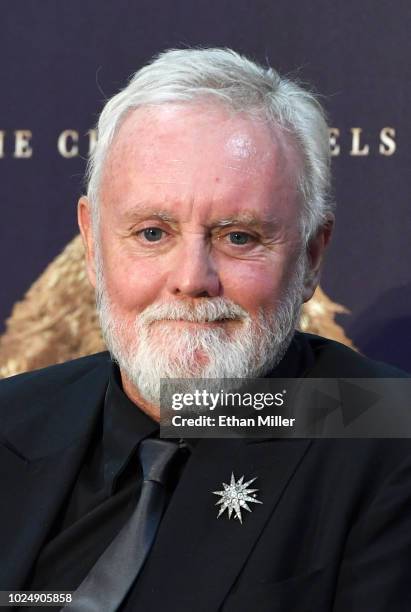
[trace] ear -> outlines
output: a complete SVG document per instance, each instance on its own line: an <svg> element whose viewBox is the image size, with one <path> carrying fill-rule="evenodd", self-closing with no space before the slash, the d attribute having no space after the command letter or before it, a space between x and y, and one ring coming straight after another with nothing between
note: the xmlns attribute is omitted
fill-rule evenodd
<svg viewBox="0 0 411 612"><path fill-rule="evenodd" d="M319 282L321 267L325 250L330 240L334 225L334 215L330 214L325 223L319 228L314 236L310 240L307 246L307 266L304 284L303 297L303 301L306 302L311 299Z"/></svg>
<svg viewBox="0 0 411 612"><path fill-rule="evenodd" d="M95 249L90 202L86 196L82 196L79 200L78 205L78 222L85 250L86 264L88 277L90 282L95 289L96 285L95 256Z"/></svg>

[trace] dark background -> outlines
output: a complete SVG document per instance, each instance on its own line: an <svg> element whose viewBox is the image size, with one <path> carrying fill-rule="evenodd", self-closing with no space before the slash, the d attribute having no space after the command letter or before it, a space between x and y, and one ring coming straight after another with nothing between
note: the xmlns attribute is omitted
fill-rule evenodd
<svg viewBox="0 0 411 612"><path fill-rule="evenodd" d="M339 129L340 154L333 158L335 196L338 206L337 224L321 284L329 298L350 308L351 315L340 315L338 320L354 343L367 354L411 370L411 306L410 121L408 112L411 90L411 3L407 0L207 0L80 0L3 0L0 4L0 130L4 131L3 155L0 159L1 216L0 221L0 333L13 304L76 233L76 202L83 189L82 180L88 148L87 130L93 127L105 99L123 87L129 76L155 54L166 48L192 46L228 46L312 84L321 93L330 117L330 125ZM58 135L67 128L79 131L79 156L64 159L57 150ZM14 158L14 130L32 130L32 155L29 159ZM379 153L380 132L383 127L395 128L396 151L390 157ZM362 127L361 146L369 145L368 156L352 155L351 127Z"/></svg>

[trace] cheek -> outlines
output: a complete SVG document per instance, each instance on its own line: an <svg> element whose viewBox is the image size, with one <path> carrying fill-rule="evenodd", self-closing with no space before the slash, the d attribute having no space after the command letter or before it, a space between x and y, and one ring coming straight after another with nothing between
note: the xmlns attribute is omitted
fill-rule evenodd
<svg viewBox="0 0 411 612"><path fill-rule="evenodd" d="M138 261L125 258L120 261L114 261L107 265L105 274L106 286L111 300L116 305L118 309L124 312L130 312L133 316L160 298L161 291L164 286L164 273L161 266L155 264L153 260L145 259Z"/></svg>
<svg viewBox="0 0 411 612"><path fill-rule="evenodd" d="M286 285L287 274L281 265L275 265L271 262L249 262L238 260L229 264L222 275L222 283L225 296L231 299L247 310L251 314L256 314L260 308L271 308L281 296Z"/></svg>

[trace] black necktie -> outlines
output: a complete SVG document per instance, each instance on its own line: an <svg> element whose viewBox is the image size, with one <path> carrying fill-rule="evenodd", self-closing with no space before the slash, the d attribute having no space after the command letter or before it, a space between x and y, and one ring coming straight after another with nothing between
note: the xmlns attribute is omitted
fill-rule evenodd
<svg viewBox="0 0 411 612"><path fill-rule="evenodd" d="M139 500L133 514L97 561L73 595L73 600L63 610L73 612L116 612L140 571L152 546L166 503L166 489L165 485L170 466L179 449L179 445L172 441L147 438L140 443L139 454L144 479Z"/></svg>

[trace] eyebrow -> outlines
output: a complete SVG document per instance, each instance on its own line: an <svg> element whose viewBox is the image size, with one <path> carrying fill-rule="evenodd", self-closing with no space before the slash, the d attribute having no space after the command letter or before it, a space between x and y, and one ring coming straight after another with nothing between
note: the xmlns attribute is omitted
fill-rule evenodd
<svg viewBox="0 0 411 612"><path fill-rule="evenodd" d="M266 230L275 229L279 227L280 223L278 219L274 217L274 216L268 219L264 219L250 212L245 212L245 213L222 219L216 220L216 222L212 224L215 227L223 227L235 225L243 225L253 229Z"/></svg>
<svg viewBox="0 0 411 612"><path fill-rule="evenodd" d="M121 216L125 221L132 222L143 220L149 218L154 218L159 219L166 222L174 223L178 222L176 218L167 211L152 207L143 203L139 203L123 213Z"/></svg>
<svg viewBox="0 0 411 612"><path fill-rule="evenodd" d="M243 225L255 229L266 230L275 229L280 226L279 220L274 216L267 219L263 219L251 211L246 211L242 213L221 219L211 220L209 226L213 228L221 228L234 225ZM127 222L135 222L151 218L161 220L170 223L178 224L179 220L168 211L141 202L135 205L124 213L122 216Z"/></svg>

